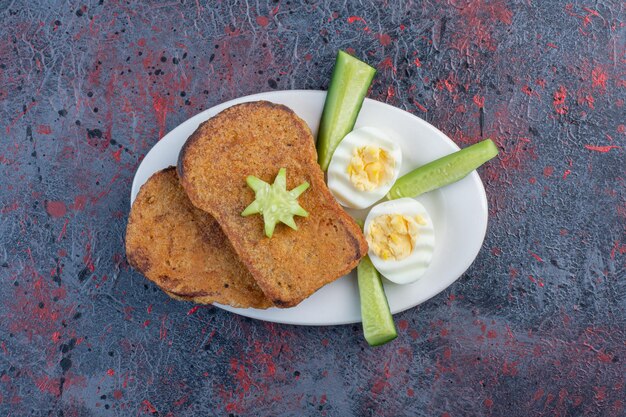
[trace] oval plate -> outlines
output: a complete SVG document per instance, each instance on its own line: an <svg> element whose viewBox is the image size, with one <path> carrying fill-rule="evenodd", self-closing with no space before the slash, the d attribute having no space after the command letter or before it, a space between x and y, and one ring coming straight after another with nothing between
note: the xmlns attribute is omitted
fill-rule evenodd
<svg viewBox="0 0 626 417"><path fill-rule="evenodd" d="M413 284L399 285L383 280L391 311L395 314L420 304L439 293L459 278L471 264L480 250L486 231L488 214L485 190L477 173L473 172L461 181L417 198L427 208L433 220L436 238L436 247L431 265L423 277ZM131 205L141 187L153 173L176 163L180 149L199 124L230 106L244 102L263 100L286 105L307 122L316 137L317 131L326 95L326 91L290 90L262 93L238 98L213 107L189 119L164 136L148 153L138 168L132 186ZM401 147L403 154L401 175L421 165L458 150L458 146L443 133L425 121L405 111L381 102L365 99L355 127L372 126L385 130ZM296 307L285 309L272 308L267 310L233 308L229 306L215 305L226 310L245 316L272 322L303 325L334 325L361 322L359 296L355 270L353 272L322 288ZM364 218L369 210L349 211L355 217Z"/></svg>

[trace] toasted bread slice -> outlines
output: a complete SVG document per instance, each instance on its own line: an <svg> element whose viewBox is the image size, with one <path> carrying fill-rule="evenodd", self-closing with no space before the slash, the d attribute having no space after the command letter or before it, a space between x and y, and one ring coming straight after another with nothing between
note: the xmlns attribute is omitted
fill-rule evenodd
<svg viewBox="0 0 626 417"><path fill-rule="evenodd" d="M314 139L307 124L287 107L264 101L236 105L227 109L202 124L187 141L179 155L178 172L181 182L193 204L216 218L237 253L267 297L278 307L293 307L324 285L351 271L367 251L367 243L358 225L337 203L325 184L324 175L318 165ZM282 224L277 225L272 238L265 237L262 215L242 217L241 213L255 198L254 192L246 185L246 176L253 175L271 184L281 168L286 168L288 190L306 181L310 183L310 188L299 197L299 204L309 212L309 217L295 217L298 230L293 230Z"/></svg>
<svg viewBox="0 0 626 417"><path fill-rule="evenodd" d="M180 184L174 166L153 175L142 187L131 209L126 235L126 253L129 264L139 271L170 295L202 303L219 303L239 307L266 308L272 306L246 268L239 260L215 219L192 205Z"/></svg>

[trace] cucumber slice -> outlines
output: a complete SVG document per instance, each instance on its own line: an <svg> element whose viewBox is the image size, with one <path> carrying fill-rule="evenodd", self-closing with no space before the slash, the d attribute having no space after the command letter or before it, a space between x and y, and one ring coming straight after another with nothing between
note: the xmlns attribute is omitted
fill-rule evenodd
<svg viewBox="0 0 626 417"><path fill-rule="evenodd" d="M398 179L386 196L389 200L407 197L415 197L419 195L455 182L460 180L469 174L484 163L498 155L498 150L496 145L489 139L480 142L426 164L406 174Z"/></svg>
<svg viewBox="0 0 626 417"><path fill-rule="evenodd" d="M268 238L272 237L276 224L280 222L297 231L297 227L293 217L296 215L304 217L308 217L308 212L299 205L297 198L305 191L309 188L309 183L305 182L288 192L286 188L286 168L281 168L272 185L254 176L248 176L246 179L247 184L255 193L255 200L250 204L246 208L240 215L244 217L254 214L260 214L263 216L265 233Z"/></svg>
<svg viewBox="0 0 626 417"><path fill-rule="evenodd" d="M393 319L383 287L379 273L374 267L368 255L366 255L360 262L357 268L358 282L361 305L361 311L364 336L370 346L379 346L389 342L397 337L397 333Z"/></svg>
<svg viewBox="0 0 626 417"><path fill-rule="evenodd" d="M353 128L372 80L376 72L374 68L345 52L340 50L337 55L321 119L317 141L318 161L323 171L327 170L331 158L337 146L341 141Z"/></svg>

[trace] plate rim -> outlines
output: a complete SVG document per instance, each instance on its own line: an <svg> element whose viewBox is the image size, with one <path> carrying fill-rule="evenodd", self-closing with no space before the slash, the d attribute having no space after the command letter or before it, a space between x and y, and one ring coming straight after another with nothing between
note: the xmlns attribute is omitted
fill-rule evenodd
<svg viewBox="0 0 626 417"><path fill-rule="evenodd" d="M193 123L199 120L198 124L210 119L212 113L216 114L220 111L234 105L245 102L259 100L272 101L267 96L277 96L293 94L307 94L326 95L326 91L318 90L292 89L294 90L272 90L239 97L217 104L190 117L169 131L153 145L136 168L131 187L130 203L131 207L134 200L141 187L147 179L140 184L137 176L151 152L155 152L167 142L170 136L184 125ZM468 177L477 188L479 195L481 214L480 220L483 225L480 232L480 243L477 250L467 265L462 265L459 271L455 272L456 278L447 285L437 287L435 291L427 298L417 303L398 309L391 309L394 315L416 307L428 301L438 295L461 278L473 263L480 252L485 238L489 220L488 209L488 203L484 185L475 169ZM330 326L360 323L361 319L353 320L339 320L332 323L309 321L303 323L289 317L282 319L260 318L252 314L257 311L262 312L267 310L237 308L213 302L214 306L238 315L262 321L291 325L306 326ZM443 132L422 118L401 108L373 99L365 98L364 104L380 106L388 111L400 111L408 115L414 121L432 131L443 140L455 151L461 148Z"/></svg>

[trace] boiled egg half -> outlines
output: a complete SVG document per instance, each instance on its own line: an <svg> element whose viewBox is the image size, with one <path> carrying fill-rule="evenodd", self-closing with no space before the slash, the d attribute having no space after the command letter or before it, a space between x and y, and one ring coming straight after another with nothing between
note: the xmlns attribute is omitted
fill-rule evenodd
<svg viewBox="0 0 626 417"><path fill-rule="evenodd" d="M366 219L364 226L364 233L369 246L369 256L376 269L387 279L398 284L406 284L414 282L425 273L432 260L435 246L435 236L433 224L430 215L422 204L412 198L404 198L381 203L373 207Z"/></svg>
<svg viewBox="0 0 626 417"><path fill-rule="evenodd" d="M337 147L332 157L327 171L328 187L340 204L348 208L362 209L370 206L387 194L398 176L402 160L402 154L399 146L392 141L383 130L371 127L362 127L347 134Z"/></svg>

